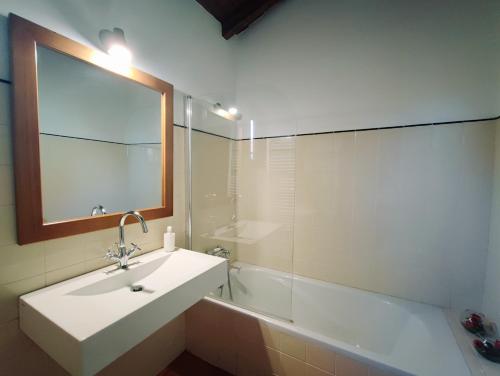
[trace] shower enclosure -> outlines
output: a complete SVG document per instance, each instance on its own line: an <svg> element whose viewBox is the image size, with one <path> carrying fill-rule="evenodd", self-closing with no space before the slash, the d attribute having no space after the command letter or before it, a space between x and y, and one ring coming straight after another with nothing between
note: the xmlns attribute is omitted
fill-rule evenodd
<svg viewBox="0 0 500 376"><path fill-rule="evenodd" d="M241 327L250 326L263 335L267 322L279 331L316 341L332 351L360 357L364 366L414 374L437 375L466 375L467 368L450 329L464 308L495 313L494 283L488 282L495 274L499 210L500 121L496 118L366 129L343 129L349 125L334 123L340 130L314 133L298 133L290 124L302 122L299 129L307 130L305 123L317 120L297 118L290 107L288 122L269 112L248 110L238 122L219 117L215 108L205 101L188 99L187 103L189 206L188 230L191 249L229 258L228 282L216 290L192 313L190 322L206 327L211 325L211 314L233 315ZM195 346L190 349L218 365L227 352L234 355L233 335L228 335L214 358ZM397 351L399 341L416 345L407 355ZM449 349L449 362L436 357L440 349ZM249 355L244 348L236 354L239 360ZM408 359L429 359L425 363ZM252 117L256 111L262 118Z"/></svg>
<svg viewBox="0 0 500 376"><path fill-rule="evenodd" d="M255 123L252 119L243 118L238 121L228 120L218 115L211 104L197 99L185 98L187 137L186 157L188 169L187 189L188 193L187 234L186 244L192 249L228 258L229 262L228 282L212 293L214 297L251 310L287 320L291 320L291 303L293 263L293 231L295 188L295 137L262 139L253 139ZM251 278L253 268L273 268L275 283Z"/></svg>

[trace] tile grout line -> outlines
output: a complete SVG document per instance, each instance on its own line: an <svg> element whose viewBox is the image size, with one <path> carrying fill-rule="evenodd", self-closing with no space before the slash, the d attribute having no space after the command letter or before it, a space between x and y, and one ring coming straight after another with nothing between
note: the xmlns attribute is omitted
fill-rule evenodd
<svg viewBox="0 0 500 376"><path fill-rule="evenodd" d="M43 272L42 273L38 273L24 278L18 279L4 283L0 284L0 287L7 286L12 284L21 282L29 280L38 277L43 276L47 273ZM27 293L22 293L22 295L26 294ZM1 246L0 246L1 249L3 247ZM45 283L44 286L45 288Z"/></svg>

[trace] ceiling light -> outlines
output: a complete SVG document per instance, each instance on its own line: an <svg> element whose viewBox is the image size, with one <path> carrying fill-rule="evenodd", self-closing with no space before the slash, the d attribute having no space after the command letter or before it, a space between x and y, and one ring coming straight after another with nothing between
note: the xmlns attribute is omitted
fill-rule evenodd
<svg viewBox="0 0 500 376"><path fill-rule="evenodd" d="M230 107L228 110L228 112L232 115L236 115L238 113L238 109L234 107Z"/></svg>

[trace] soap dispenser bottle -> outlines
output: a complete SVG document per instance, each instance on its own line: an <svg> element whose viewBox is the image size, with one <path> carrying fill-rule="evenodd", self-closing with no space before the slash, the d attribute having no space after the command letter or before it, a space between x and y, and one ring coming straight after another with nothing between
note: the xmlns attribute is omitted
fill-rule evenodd
<svg viewBox="0 0 500 376"><path fill-rule="evenodd" d="M168 232L164 233L164 250L167 252L171 252L175 250L175 233L172 232L172 228L173 227L169 226L167 227L167 231Z"/></svg>

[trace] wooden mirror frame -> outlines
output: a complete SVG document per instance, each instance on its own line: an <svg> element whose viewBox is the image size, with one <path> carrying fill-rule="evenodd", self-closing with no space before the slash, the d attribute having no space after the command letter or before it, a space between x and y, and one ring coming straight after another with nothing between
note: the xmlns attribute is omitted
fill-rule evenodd
<svg viewBox="0 0 500 376"><path fill-rule="evenodd" d="M44 223L43 216L40 159L36 50L38 44L140 84L161 93L162 176L162 206L148 209L130 208L139 210L145 219L154 219L173 215L173 85L133 68L123 72L112 71L106 63L110 58L101 51L92 49L13 14L9 14L9 23L11 50L13 137L14 152L15 196L17 223L17 235L18 245L94 231L117 226L123 213L116 213L93 217L86 217L48 223Z"/></svg>

